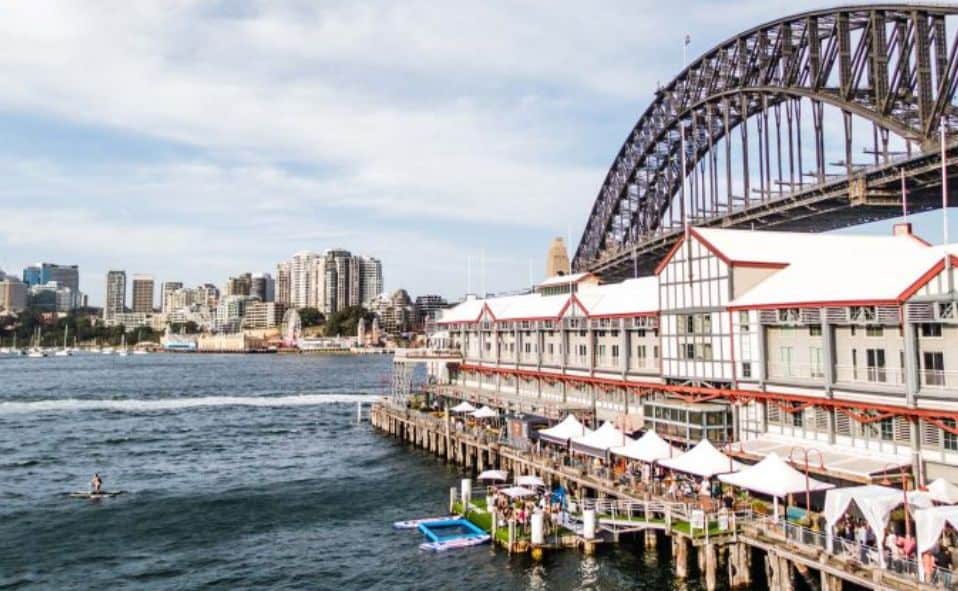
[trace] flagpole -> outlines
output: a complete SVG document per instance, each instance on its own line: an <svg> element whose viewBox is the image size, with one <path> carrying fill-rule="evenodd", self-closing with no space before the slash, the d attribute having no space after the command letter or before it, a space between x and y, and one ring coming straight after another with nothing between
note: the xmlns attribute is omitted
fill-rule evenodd
<svg viewBox="0 0 958 591"><path fill-rule="evenodd" d="M901 190L902 200L902 206L903 222L907 223L908 219L907 200L907 193L905 175L904 167L902 167L900 171Z"/></svg>
<svg viewBox="0 0 958 591"><path fill-rule="evenodd" d="M946 118L942 115L940 123L941 172L942 176L942 207L943 213L942 218L943 222L944 266L949 294L953 293L954 289L950 257L947 248L949 243L948 222L948 190L946 136Z"/></svg>

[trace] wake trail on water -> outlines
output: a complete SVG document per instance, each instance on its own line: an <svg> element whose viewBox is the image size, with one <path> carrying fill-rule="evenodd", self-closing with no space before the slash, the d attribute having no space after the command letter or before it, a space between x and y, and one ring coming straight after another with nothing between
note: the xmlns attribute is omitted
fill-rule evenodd
<svg viewBox="0 0 958 591"><path fill-rule="evenodd" d="M272 396L216 396L185 398L145 399L55 399L28 401L16 401L0 402L0 415L46 412L56 412L106 410L134 413L157 411L168 411L194 408L228 406L279 407L290 407L363 402L368 403L378 400L382 396L369 394L312 394L306 395Z"/></svg>

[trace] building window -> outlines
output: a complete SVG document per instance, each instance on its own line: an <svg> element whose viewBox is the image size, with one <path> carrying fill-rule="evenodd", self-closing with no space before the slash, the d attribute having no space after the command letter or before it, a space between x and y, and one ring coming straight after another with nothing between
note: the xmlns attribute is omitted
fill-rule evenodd
<svg viewBox="0 0 958 591"><path fill-rule="evenodd" d="M884 335L883 330L884 326L870 326L872 325L866 327L866 337L881 337Z"/></svg>
<svg viewBox="0 0 958 591"><path fill-rule="evenodd" d="M701 344L698 347L699 354L698 359L705 361L710 361L713 359L712 350L712 345L707 343Z"/></svg>
<svg viewBox="0 0 958 591"><path fill-rule="evenodd" d="M819 324L809 325L809 336L822 336L822 326Z"/></svg>
<svg viewBox="0 0 958 591"><path fill-rule="evenodd" d="M619 357L619 346L617 345L612 345L611 348L611 355L613 360L617 360Z"/></svg>
<svg viewBox="0 0 958 591"><path fill-rule="evenodd" d="M945 450L952 451L958 451L958 435L948 430L942 429L942 445ZM944 419L943 424L952 429L954 429L956 425L955 421L952 419Z"/></svg>
<svg viewBox="0 0 958 591"><path fill-rule="evenodd" d="M886 382L885 357L885 353L884 349L866 349L867 377L868 381L875 382Z"/></svg>
<svg viewBox="0 0 958 591"><path fill-rule="evenodd" d="M822 359L822 347L809 347L810 367L810 376L816 378L824 377Z"/></svg>
<svg viewBox="0 0 958 591"><path fill-rule="evenodd" d="M749 311L739 311L739 322L742 332L749 332L750 328Z"/></svg>
<svg viewBox="0 0 958 591"><path fill-rule="evenodd" d="M783 377L792 377L792 370L793 348L790 346L780 346L780 355L781 369Z"/></svg>
<svg viewBox="0 0 958 591"><path fill-rule="evenodd" d="M644 345L638 345L636 351L636 355L637 359L644 361L646 358L646 346Z"/></svg>
<svg viewBox="0 0 958 591"><path fill-rule="evenodd" d="M742 378L752 378L751 366L751 362L742 362Z"/></svg>
<svg viewBox="0 0 958 591"><path fill-rule="evenodd" d="M894 441L894 429L893 418L889 417L881 420L880 423L880 438L885 441Z"/></svg>
<svg viewBox="0 0 958 591"><path fill-rule="evenodd" d="M942 325L933 323L922 323L921 326L921 336L925 338L938 338L942 336Z"/></svg>
<svg viewBox="0 0 958 591"><path fill-rule="evenodd" d="M684 358L690 360L695 360L695 345L691 343L687 343L683 345Z"/></svg>
<svg viewBox="0 0 958 591"><path fill-rule="evenodd" d="M857 349L851 349L852 375L852 380L858 380L858 366Z"/></svg>
<svg viewBox="0 0 958 591"><path fill-rule="evenodd" d="M799 411L791 413L792 419L792 425L795 427L803 427L803 417L804 411Z"/></svg>
<svg viewBox="0 0 958 591"><path fill-rule="evenodd" d="M924 385L941 387L945 385L944 361L942 352L923 352L923 381Z"/></svg>

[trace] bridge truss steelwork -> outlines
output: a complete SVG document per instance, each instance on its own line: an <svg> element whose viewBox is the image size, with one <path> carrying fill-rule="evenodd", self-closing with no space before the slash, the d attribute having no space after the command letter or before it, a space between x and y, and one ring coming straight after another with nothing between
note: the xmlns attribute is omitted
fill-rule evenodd
<svg viewBox="0 0 958 591"><path fill-rule="evenodd" d="M809 231L823 231L891 217L902 213L901 184L905 184L910 213L940 207L940 125L945 125L948 162L958 161L958 145L952 145L958 130L958 110L953 102L958 78L958 36L948 33L947 21L958 14L958 5L881 4L836 8L805 13L762 25L720 44L689 65L667 86L660 88L620 150L597 197L574 258L574 269L595 271L608 281L651 270L680 234L685 221L697 225Z"/></svg>

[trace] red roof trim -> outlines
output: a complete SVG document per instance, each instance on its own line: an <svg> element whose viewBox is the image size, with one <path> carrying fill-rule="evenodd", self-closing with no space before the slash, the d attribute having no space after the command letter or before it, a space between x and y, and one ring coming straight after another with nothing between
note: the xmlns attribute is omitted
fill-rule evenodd
<svg viewBox="0 0 958 591"><path fill-rule="evenodd" d="M732 265L732 261L723 253L709 241L702 236L694 227L690 227L690 233L709 250L722 261L728 265Z"/></svg>
<svg viewBox="0 0 958 591"><path fill-rule="evenodd" d="M661 273L661 272L684 242L684 235L679 238L666 255L657 265L654 270L654 274L657 275Z"/></svg>
<svg viewBox="0 0 958 591"><path fill-rule="evenodd" d="M933 266L910 285L899 295L899 301L902 302L909 299L936 276L944 270L944 257ZM947 255L953 266L958 265L958 258L954 255Z"/></svg>

